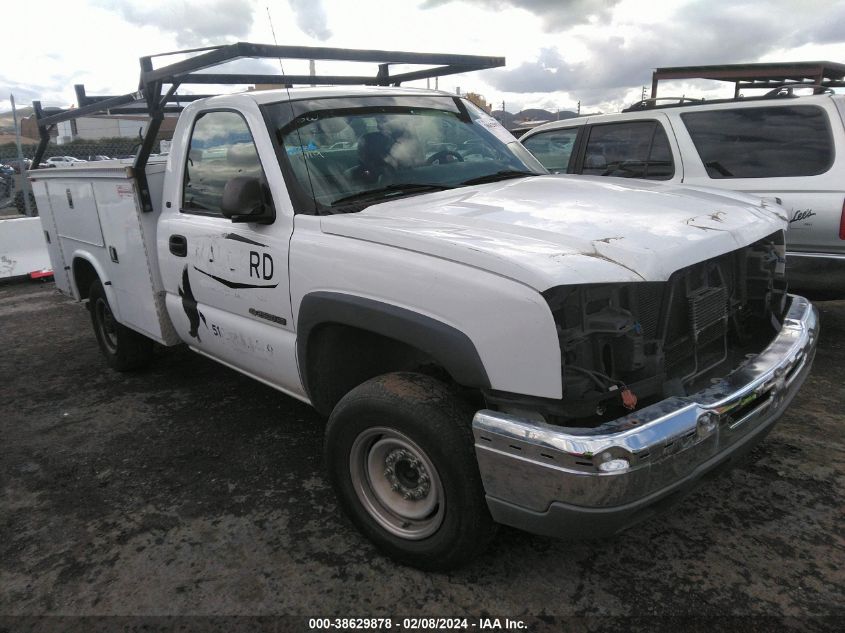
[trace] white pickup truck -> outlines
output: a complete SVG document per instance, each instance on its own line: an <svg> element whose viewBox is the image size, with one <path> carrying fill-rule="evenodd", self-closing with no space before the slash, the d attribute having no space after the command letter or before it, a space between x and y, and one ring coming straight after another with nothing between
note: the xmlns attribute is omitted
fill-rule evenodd
<svg viewBox="0 0 845 633"><path fill-rule="evenodd" d="M184 345L309 404L327 416L325 465L342 507L358 528L387 554L423 569L443 569L462 564L486 547L498 522L545 535L590 537L616 533L678 498L706 473L738 456L763 438L786 408L810 370L818 334L817 312L806 299L787 294L783 277L785 210L759 199L699 188L615 179L551 177L497 122L466 100L444 93L389 86L258 91L197 100L182 111L167 160L146 165L146 181L154 208L145 212L132 166L114 161L30 172L59 289L88 304L98 344L111 368L127 371L149 362L153 345Z"/></svg>

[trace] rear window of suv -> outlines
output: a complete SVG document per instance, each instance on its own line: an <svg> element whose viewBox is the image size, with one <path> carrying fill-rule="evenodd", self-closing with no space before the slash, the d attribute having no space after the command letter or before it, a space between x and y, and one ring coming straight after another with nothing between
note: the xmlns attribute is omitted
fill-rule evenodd
<svg viewBox="0 0 845 633"><path fill-rule="evenodd" d="M811 176L824 173L832 166L834 155L833 141L827 115L823 109L815 106L777 106L773 107L726 109L684 113L680 116L690 135L710 178L717 179L790 177Z"/></svg>

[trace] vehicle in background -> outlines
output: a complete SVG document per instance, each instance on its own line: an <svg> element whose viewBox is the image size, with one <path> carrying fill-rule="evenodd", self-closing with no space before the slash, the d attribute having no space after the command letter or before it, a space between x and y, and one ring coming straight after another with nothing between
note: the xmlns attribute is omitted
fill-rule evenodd
<svg viewBox="0 0 845 633"><path fill-rule="evenodd" d="M111 160L108 156L102 155L88 155L85 160L89 162L103 161L107 160Z"/></svg>
<svg viewBox="0 0 845 633"><path fill-rule="evenodd" d="M704 185L780 200L789 211L788 264L790 281L806 288L845 288L845 102L845 95L823 94L796 97L791 90L779 90L764 97L706 101L679 100L665 105L662 100L648 100L617 114L589 116L546 124L527 132L521 141L552 173L635 178L690 185Z"/></svg>
<svg viewBox="0 0 845 633"><path fill-rule="evenodd" d="M66 167L86 163L87 161L71 156L54 156L47 159L45 162L49 165L57 167Z"/></svg>
<svg viewBox="0 0 845 633"><path fill-rule="evenodd" d="M3 161L5 165L13 170L15 174L21 174L21 162L16 158L12 158L10 159L6 159ZM24 171L30 169L31 164L31 160L27 158L23 158L23 167Z"/></svg>

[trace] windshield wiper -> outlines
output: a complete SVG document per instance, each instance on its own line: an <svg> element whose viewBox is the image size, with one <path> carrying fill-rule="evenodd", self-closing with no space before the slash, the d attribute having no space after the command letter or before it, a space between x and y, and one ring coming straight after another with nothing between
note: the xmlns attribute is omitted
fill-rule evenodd
<svg viewBox="0 0 845 633"><path fill-rule="evenodd" d="M503 170L490 174L470 179L462 182L461 185L472 185L490 183L513 178L543 175L535 172L520 170Z"/></svg>
<svg viewBox="0 0 845 633"><path fill-rule="evenodd" d="M440 191L454 188L449 185L426 183L395 183L381 188L363 191L336 199L331 204L332 207L342 204L365 201L371 199L376 200L406 193L421 193L429 191Z"/></svg>

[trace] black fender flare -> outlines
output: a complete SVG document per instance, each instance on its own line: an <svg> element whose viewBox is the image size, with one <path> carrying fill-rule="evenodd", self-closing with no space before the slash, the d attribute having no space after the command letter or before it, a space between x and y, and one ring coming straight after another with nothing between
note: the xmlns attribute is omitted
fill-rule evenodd
<svg viewBox="0 0 845 633"><path fill-rule="evenodd" d="M447 324L414 311L375 300L350 294L325 291L319 291L306 294L302 299L297 317L297 339L296 348L299 371L304 388L308 393L307 374L308 343L312 331L320 325L337 324L354 327L404 343L427 354L441 365L457 383L467 387L490 388L489 378L475 346L466 334Z"/></svg>

